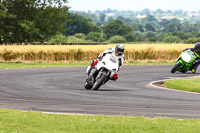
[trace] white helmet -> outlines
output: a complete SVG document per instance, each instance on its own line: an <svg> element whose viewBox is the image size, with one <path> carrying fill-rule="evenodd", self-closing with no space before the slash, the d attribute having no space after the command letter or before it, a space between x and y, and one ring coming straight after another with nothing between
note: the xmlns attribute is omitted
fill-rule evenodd
<svg viewBox="0 0 200 133"><path fill-rule="evenodd" d="M117 44L115 48L115 52L119 55L122 55L124 52L124 45L122 44Z"/></svg>

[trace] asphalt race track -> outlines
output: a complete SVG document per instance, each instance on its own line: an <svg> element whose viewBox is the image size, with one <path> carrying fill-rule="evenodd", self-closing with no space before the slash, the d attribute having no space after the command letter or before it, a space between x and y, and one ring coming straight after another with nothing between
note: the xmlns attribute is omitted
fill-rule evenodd
<svg viewBox="0 0 200 133"><path fill-rule="evenodd" d="M140 116L151 117L166 117L189 118L200 118L200 94L192 94L183 92L179 92L157 88L150 86L149 83L153 81L177 77L198 76L200 73L195 74L189 73L179 73L171 74L170 71L172 66L167 65L165 66L125 66L119 73L119 79L117 82L111 81L108 82L97 91L89 90L84 89L83 85L86 77L85 72L86 67L77 67L55 68L42 68L20 69L0 69L0 108L8 108L26 110L48 112L71 113L92 114L115 115Z"/></svg>

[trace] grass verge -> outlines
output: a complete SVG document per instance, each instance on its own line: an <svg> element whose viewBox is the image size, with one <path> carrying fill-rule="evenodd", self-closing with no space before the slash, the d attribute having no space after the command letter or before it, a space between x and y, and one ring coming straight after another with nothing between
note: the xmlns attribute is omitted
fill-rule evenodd
<svg viewBox="0 0 200 133"><path fill-rule="evenodd" d="M13 62L7 62L9 63L4 62L0 63L0 69L4 69L19 68L39 68L56 67L76 67L87 66L89 65L89 61L87 62L78 62L62 63L50 63L44 62L40 63L34 62L30 63L18 62L17 63ZM137 65L170 65L175 63L161 62L131 62L129 63L125 63L126 66Z"/></svg>
<svg viewBox="0 0 200 133"><path fill-rule="evenodd" d="M178 79L166 81L163 82L165 83L161 86L168 88L179 90L185 91L196 92L200 93L200 86L199 88L200 84L200 78L188 78L186 79Z"/></svg>
<svg viewBox="0 0 200 133"><path fill-rule="evenodd" d="M11 132L30 133L34 132L49 133L103 133L189 133L187 132L194 133L199 133L200 129L200 120L196 119L187 119L181 120L174 118L151 118L139 117L117 116L104 116L96 115L92 116L84 115L71 115L51 114L47 114L36 112L25 112L16 110L6 109L0 109L0 132Z"/></svg>
<svg viewBox="0 0 200 133"><path fill-rule="evenodd" d="M88 63L0 63L0 69L4 69L17 68L39 68L54 67L74 67L78 66L76 67L83 66L87 66L90 64Z"/></svg>

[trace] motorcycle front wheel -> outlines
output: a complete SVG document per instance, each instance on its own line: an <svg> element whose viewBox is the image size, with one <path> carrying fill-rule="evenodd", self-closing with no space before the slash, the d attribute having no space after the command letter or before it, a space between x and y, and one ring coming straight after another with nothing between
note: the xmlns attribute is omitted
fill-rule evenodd
<svg viewBox="0 0 200 133"><path fill-rule="evenodd" d="M104 82L106 81L107 77L106 75L102 74L100 74L102 75L98 78L94 84L92 89L94 90L98 90L99 88L103 83Z"/></svg>
<svg viewBox="0 0 200 133"><path fill-rule="evenodd" d="M175 64L173 68L171 69L171 73L175 73L180 67L182 65L179 61L179 63Z"/></svg>

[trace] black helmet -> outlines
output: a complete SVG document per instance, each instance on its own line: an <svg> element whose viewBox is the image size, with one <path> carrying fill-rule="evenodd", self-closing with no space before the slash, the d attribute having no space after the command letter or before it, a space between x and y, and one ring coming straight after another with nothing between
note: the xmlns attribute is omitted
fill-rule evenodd
<svg viewBox="0 0 200 133"><path fill-rule="evenodd" d="M121 44L117 44L115 48L115 51L118 55L122 55L124 52L124 46Z"/></svg>
<svg viewBox="0 0 200 133"><path fill-rule="evenodd" d="M200 51L200 42L196 42L194 47L195 51Z"/></svg>

